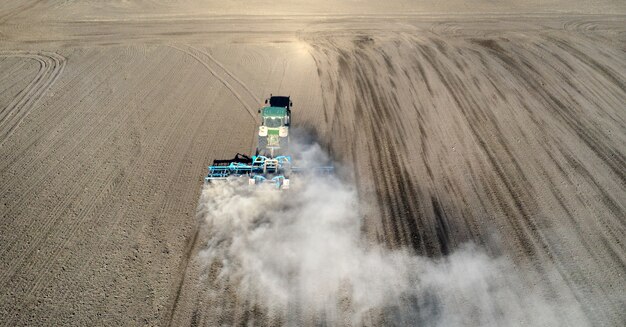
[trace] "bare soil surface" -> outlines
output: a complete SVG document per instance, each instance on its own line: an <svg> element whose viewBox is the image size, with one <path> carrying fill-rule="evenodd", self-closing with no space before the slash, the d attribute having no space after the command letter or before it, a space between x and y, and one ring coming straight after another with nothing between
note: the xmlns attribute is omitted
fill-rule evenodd
<svg viewBox="0 0 626 327"><path fill-rule="evenodd" d="M626 322L626 59L626 7L619 1L566 7L562 1L515 4L482 1L470 8L398 0L384 7L373 2L321 2L317 8L297 1L271 11L265 1L217 3L136 1L70 2L10 1L0 7L0 324L8 326L35 325L317 325L325 321L298 311L268 312L253 298L238 296L230 283L216 283L219 266L207 275L198 254L207 241L195 215L206 167L211 161L254 150L257 107L269 93L292 95L295 125L316 133L319 141L338 162L340 173L356 185L364 213L362 233L368 241L430 258L443 258L470 241L491 255L505 257L526 273L522 284L540 288L555 299L572 299L584 314L581 325L623 326ZM358 323L384 326L384 314Z"/></svg>

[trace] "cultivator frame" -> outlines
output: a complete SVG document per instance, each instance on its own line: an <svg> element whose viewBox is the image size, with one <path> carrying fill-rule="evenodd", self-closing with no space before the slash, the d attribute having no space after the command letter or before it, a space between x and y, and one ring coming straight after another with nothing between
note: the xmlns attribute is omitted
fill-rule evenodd
<svg viewBox="0 0 626 327"><path fill-rule="evenodd" d="M309 173L317 175L326 175L332 173L335 167L330 166L320 166L311 168L297 167L292 166L292 160L291 156L278 156L274 158L263 156L262 155L250 157L238 153L232 160L216 160L213 165L208 167L208 174L205 178L205 182L221 180L226 180L232 177L248 177L248 185L272 184L278 189L289 189L290 184L289 177L292 174L298 174Z"/></svg>

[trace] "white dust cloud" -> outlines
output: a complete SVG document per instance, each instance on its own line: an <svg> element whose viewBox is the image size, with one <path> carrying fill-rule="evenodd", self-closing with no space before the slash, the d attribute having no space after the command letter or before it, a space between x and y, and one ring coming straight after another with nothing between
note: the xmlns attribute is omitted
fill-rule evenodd
<svg viewBox="0 0 626 327"><path fill-rule="evenodd" d="M360 235L361 225L357 195L354 188L333 177L317 178L310 176L292 177L292 189L288 191L251 190L237 181L206 185L203 191L198 213L208 229L209 240L199 256L208 265L218 262L222 270L217 278L232 281L241 296L252 296L269 310L278 311L296 307L301 311L332 324L368 324L446 326L588 325L575 299L550 297L540 287L522 284L520 273L512 263L502 258L492 258L470 244L446 257L438 260L412 255L407 251L394 251L378 246L365 245ZM302 151L301 163L325 156L314 144Z"/></svg>

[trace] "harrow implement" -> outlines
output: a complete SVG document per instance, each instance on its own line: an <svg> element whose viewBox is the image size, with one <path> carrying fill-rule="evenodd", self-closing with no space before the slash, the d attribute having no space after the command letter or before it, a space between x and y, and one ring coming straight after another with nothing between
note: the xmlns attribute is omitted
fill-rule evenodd
<svg viewBox="0 0 626 327"><path fill-rule="evenodd" d="M225 180L232 177L247 177L249 185L273 184L278 189L289 189L290 182L288 177L294 174L302 174L309 173L318 175L331 174L334 168L331 166L322 166L311 168L292 166L292 160L291 156L279 156L272 158L261 155L250 157L238 153L232 160L216 160L213 165L208 167L208 173L205 178L205 182L209 182L219 180Z"/></svg>

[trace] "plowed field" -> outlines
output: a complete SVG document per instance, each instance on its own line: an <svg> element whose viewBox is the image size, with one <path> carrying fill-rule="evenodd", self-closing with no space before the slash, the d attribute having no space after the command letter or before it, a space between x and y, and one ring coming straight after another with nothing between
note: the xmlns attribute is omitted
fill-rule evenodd
<svg viewBox="0 0 626 327"><path fill-rule="evenodd" d="M325 13L297 14L292 4L282 13L237 14L232 4L221 13L194 12L192 5L177 7L142 1L99 8L100 4L22 1L0 6L0 325L29 325L368 325L543 324L623 326L626 322L626 70L626 26L623 5L607 2L600 13L584 14L585 8L567 14L514 12L498 4L492 15L480 14L488 1L467 13L382 12L370 3L361 16L349 14L352 2L333 9L324 1ZM256 147L257 108L270 93L292 96L295 127L310 132L336 162L342 181L354 187L359 209L358 238L385 251L405 251L409 257L439 269L441 262L467 252L468 243L481 260L504 260L513 281L497 286L506 289L507 298L487 297L464 322L445 317L450 302L462 307L466 297L453 295L464 268L442 293L429 289L359 314L354 296L334 306L339 316L320 316L303 301L277 309L255 295L238 292L239 277L228 276L229 270L202 257L214 234L197 215L207 165L214 159L231 158L236 152L249 153ZM515 315L500 311L501 299L520 301ZM548 307L538 309L522 298L527 294L543 299Z"/></svg>

